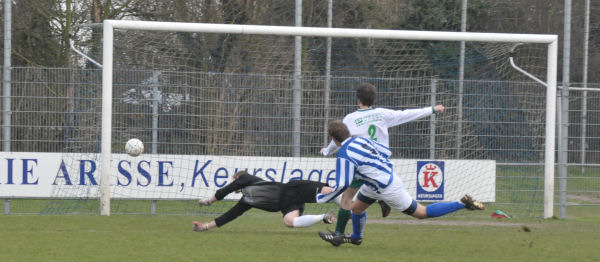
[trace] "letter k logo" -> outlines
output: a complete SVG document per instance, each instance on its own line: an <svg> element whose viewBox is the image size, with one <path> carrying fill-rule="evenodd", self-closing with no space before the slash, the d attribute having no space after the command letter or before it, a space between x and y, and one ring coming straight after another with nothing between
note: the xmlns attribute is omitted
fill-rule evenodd
<svg viewBox="0 0 600 262"><path fill-rule="evenodd" d="M438 173L438 172L425 171L423 172L424 176L424 182L423 187L427 187L434 186L432 187L437 188L439 187L436 183L434 179L435 175L439 174ZM429 184L431 181L431 185Z"/></svg>

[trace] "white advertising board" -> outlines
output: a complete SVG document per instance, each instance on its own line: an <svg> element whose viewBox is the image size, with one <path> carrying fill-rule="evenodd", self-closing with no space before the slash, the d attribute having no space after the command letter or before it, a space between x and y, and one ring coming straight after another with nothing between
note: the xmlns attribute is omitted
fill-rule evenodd
<svg viewBox="0 0 600 262"><path fill-rule="evenodd" d="M121 154L113 154L111 169L111 197L126 199L194 199L210 195L227 184L236 172L243 169L263 179L285 183L291 180L304 179L324 182L335 186L335 158L252 157L224 156L154 155L149 154L133 157ZM0 152L0 198L61 198L97 196L100 179L100 167L99 154L4 152ZM395 174L401 177L408 192L418 201L442 201L457 200L467 192L480 201L495 202L495 189L496 167L494 160L439 160L393 159ZM239 198L238 194L231 198Z"/></svg>

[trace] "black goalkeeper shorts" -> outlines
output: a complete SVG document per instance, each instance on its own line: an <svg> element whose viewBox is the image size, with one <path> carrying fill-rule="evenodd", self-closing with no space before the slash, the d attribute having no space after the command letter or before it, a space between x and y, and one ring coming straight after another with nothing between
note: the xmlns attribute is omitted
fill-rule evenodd
<svg viewBox="0 0 600 262"><path fill-rule="evenodd" d="M316 203L316 194L319 193L324 186L327 186L327 184L319 182L306 180L295 180L287 183L283 185L281 195L280 204L280 208L283 215L295 210L299 210L301 216L304 210L305 203Z"/></svg>

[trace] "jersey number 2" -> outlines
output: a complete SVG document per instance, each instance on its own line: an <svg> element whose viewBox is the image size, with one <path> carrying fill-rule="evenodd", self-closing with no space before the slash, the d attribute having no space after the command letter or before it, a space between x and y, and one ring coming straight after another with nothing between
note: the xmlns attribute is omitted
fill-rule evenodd
<svg viewBox="0 0 600 262"><path fill-rule="evenodd" d="M376 141L377 141L376 133L376 129L375 125L370 125L368 129L368 134L371 140Z"/></svg>

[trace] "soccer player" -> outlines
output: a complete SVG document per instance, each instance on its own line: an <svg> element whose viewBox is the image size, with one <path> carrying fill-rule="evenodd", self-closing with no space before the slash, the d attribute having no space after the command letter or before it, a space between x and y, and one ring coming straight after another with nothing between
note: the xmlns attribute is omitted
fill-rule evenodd
<svg viewBox="0 0 600 262"><path fill-rule="evenodd" d="M375 86L369 83L364 83L358 86L356 92L359 108L358 110L345 116L343 122L348 128L351 136L356 137L366 137L383 145L389 148L389 139L388 128L429 116L435 113L444 111L444 105L437 105L434 107L426 107L418 109L396 110L381 108L374 108L373 106L376 99L377 90ZM350 209L352 204L352 200L363 183L357 180L351 183L349 188L342 195L341 202L341 206L338 211L335 233L343 236L346 226L351 215ZM321 149L321 154L327 156L336 152L340 148L332 140L327 147ZM378 201L382 210L382 216L385 217L391 212L389 205L382 201Z"/></svg>
<svg viewBox="0 0 600 262"><path fill-rule="evenodd" d="M362 241L364 227L366 223L366 209L377 200L383 200L393 208L416 218L422 219L442 216L464 208L471 210L484 210L484 204L473 200L469 195L465 195L460 201L450 202L439 202L424 206L412 199L404 187L401 178L393 173L393 166L389 159L391 152L389 148L370 139L362 137L351 137L348 129L342 121L337 120L328 124L328 133L339 148L337 155L336 164L336 185L331 193L317 193L317 203L328 202L344 192L349 186L353 179L359 179L364 183L359 190L357 198L352 205L352 219L353 233L349 235L337 235L333 233L318 232L321 238L335 246L345 243L360 245Z"/></svg>
<svg viewBox="0 0 600 262"><path fill-rule="evenodd" d="M335 220L334 215L331 211L325 214L315 215L302 215L306 203L316 203L316 193L326 194L334 190L324 183L306 180L295 180L284 184L277 182L270 182L249 174L245 171L239 171L233 176L234 181L228 185L216 191L215 195L208 199L199 199L199 206L207 206L223 198L233 192L240 192L244 195L235 206L211 222L204 223L193 221L193 230L199 232L206 231L216 227L220 227L233 220L251 208L256 208L271 212L275 212L280 211L284 214L283 221L286 226L291 228L306 227L313 225L321 221L327 224L332 224Z"/></svg>

